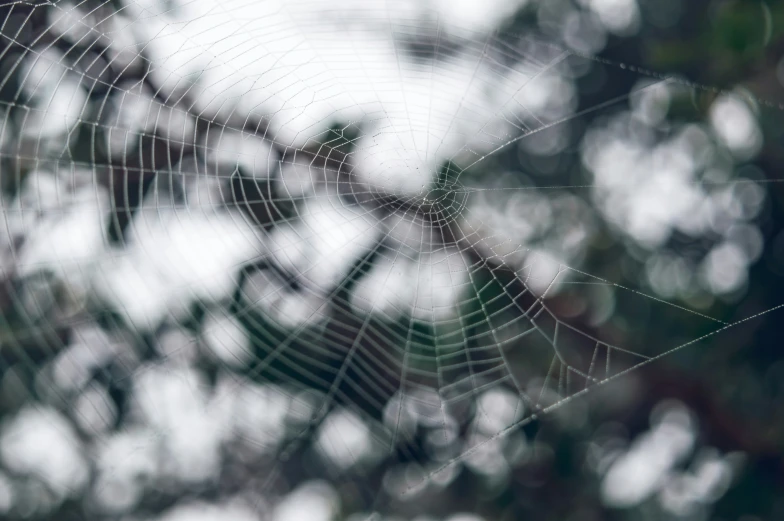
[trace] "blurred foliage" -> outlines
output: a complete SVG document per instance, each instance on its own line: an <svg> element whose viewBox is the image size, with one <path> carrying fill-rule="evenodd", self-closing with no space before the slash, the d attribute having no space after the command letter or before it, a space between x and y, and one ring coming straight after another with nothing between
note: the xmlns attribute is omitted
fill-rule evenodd
<svg viewBox="0 0 784 521"><path fill-rule="evenodd" d="M475 472L463 471L451 485L408 502L392 500L379 506L372 491L380 489L385 465L418 459L421 439L361 477L337 477L334 482L343 500L343 515L379 507L384 513L410 517L423 513L439 517L461 511L476 512L489 521L521 519L574 521L679 519L661 509L653 498L632 509L611 509L601 503L600 477L585 463L601 428L618 428L630 439L648 430L650 413L662 400L679 399L696 415L700 444L744 456L744 463L726 494L704 511L684 519L741 520L784 520L784 382L781 313L776 312L715 334L716 322L618 290L613 318L598 327L597 335L633 344L637 351L654 355L699 337L701 341L665 356L614 383L599 388L522 428L531 447L527 462L512 469L509 479L499 484ZM674 101L668 117L685 121L703 119L717 94L713 89L742 89L758 99L784 103L784 74L776 70L784 55L784 4L777 2L729 0L647 0L641 2L642 22L635 35L613 36L599 57L614 65L594 64L593 70L578 80L579 107L592 107L630 89L640 77L616 66L622 64L681 77L711 88L694 90L693 97ZM769 192L759 224L766 241L762 258L752 267L747 292L737 301L715 300L704 313L729 323L781 305L784 288L784 186L779 177L784 159L784 112L761 104L758 113L766 138L760 154L738 168L755 169ZM351 329L365 326L345 309L314 330L303 328L283 356L272 355L251 377L330 392L333 358L349 353L324 353L313 340L325 334L339 339ZM480 179L503 169L527 172L533 185L581 185L585 177L576 150L583 131L605 114L600 111L575 118L570 145L554 166L541 159L521 157L516 149L496 154L465 175ZM20 326L29 331L33 325L24 317L2 313L2 372L26 368L27 388L35 388L35 368L47 358L48 346L59 340L58 332L48 331L21 341L9 332ZM648 293L640 263L630 258L624 245L614 241L610 230L601 228L589 250L585 271L627 287ZM380 333L388 329L398 336L419 335L418 349L437 351L455 341L455 331L437 331L406 316L395 325L369 322L367 340L371 352L395 352L394 342ZM479 298L459 311L464 314L501 311L513 304L504 290L505 281L489 275L489 267L471 280ZM289 336L258 313L242 313L241 322L252 333L254 354L261 358L280 351L280 341ZM306 447L292 443L283 472L292 483L322 472ZM376 401L387 397L359 393L345 382L336 390L338 403L351 403L378 417L381 413ZM346 153L356 136L336 127L323 137L331 149ZM49 520L86 519L77 504L65 503ZM405 353L413 368L432 373L440 370L414 350ZM8 397L20 391L5 379L0 398L6 414L20 406ZM80 160L93 161L91 144L74 140L70 154ZM162 494L143 505L147 512L159 512L177 500ZM137 205L149 180L128 184L129 205ZM529 30L531 14L526 11L507 26L510 32ZM534 356L538 346L531 345L524 362L547 368L549 356ZM109 233L119 243L129 215L118 215ZM121 316L103 311L102 322L108 328L123 329ZM220 485L214 485L190 495L209 499L220 495ZM198 333L205 309L195 307L189 329ZM121 403L126 389L109 377L112 393ZM2 100L12 99L17 90L11 81L2 86ZM352 269L352 275L361 274L371 259L361 259ZM444 165L441 182L445 185L450 177L450 165ZM242 292L234 294L234 311L242 307ZM526 370L512 353L511 363L522 372ZM237 177L235 191L242 194L244 181ZM10 49L3 50L4 62L14 56ZM214 374L216 367L205 362L205 372ZM142 357L156 355L140 346ZM110 375L123 375L122 363ZM489 333L469 330L468 336Z"/></svg>

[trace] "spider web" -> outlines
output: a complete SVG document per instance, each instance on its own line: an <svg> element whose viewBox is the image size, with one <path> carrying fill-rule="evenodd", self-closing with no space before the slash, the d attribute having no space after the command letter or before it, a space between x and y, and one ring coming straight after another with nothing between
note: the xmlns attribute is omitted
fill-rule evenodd
<svg viewBox="0 0 784 521"><path fill-rule="evenodd" d="M705 338L651 348L613 342L599 324L565 319L557 310L572 287L606 286L694 316L713 328L708 337L736 325L582 271L578 264L551 257L491 221L494 198L533 193L535 187L508 182L501 159L522 142L614 109L659 88L712 89L556 45L539 34L523 35L490 28L497 20L452 20L431 8L406 3L399 11L365 1L336 8L317 2L213 2L200 0L173 5L152 3L6 4L3 37L11 43L3 50L3 185L18 193L4 202L7 252L3 270L12 304L4 309L4 344L32 368L39 362L27 352L32 344L54 359L78 338L82 326L95 323L139 345L180 323L196 333L171 351L140 353L143 364L111 346L77 361L113 382L155 378L157 368L176 372L170 362L199 343L229 380L211 403L232 399L251 382L263 382L306 412L280 436L272 425L266 441L273 463L264 483L269 488L288 459L316 439L335 474L382 455L420 463L421 474L404 478L395 490L406 494L444 477L454 465L496 447L502 437L598 386ZM598 94L588 106L577 106L565 76L586 65L608 69L634 88ZM23 292L17 280L34 281L42 274L55 274L57 291ZM598 185L567 182L538 189L589 191ZM129 360L120 376L106 369L99 358ZM60 383L46 391L64 401L72 390ZM432 431L429 451L415 434L420 427ZM350 423L361 423L368 433L352 441ZM23 197L25 184L38 184L33 197ZM239 436L253 437L240 425L229 425ZM256 415L267 415L272 402L257 406Z"/></svg>

